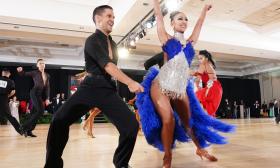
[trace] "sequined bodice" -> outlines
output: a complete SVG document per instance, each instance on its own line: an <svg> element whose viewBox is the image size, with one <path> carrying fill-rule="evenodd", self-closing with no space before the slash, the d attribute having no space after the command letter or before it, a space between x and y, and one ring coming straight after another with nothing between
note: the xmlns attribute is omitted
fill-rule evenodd
<svg viewBox="0 0 280 168"><path fill-rule="evenodd" d="M190 66L195 55L195 51L194 50L191 42L189 42L185 45L187 46L182 46L182 44L177 39L173 38L170 38L162 47L163 51L167 53L168 57L168 60L172 59L175 56L180 52L183 50L184 53L189 65Z"/></svg>
<svg viewBox="0 0 280 168"><path fill-rule="evenodd" d="M169 39L163 47L163 51L167 53L168 57L168 62L163 65L157 77L161 90L163 93L171 98L175 99L179 98L180 99L184 97L186 93L187 82L189 78L189 67L191 63L194 56L194 50L191 43L187 43L185 47L182 46L180 42L177 39L173 38Z"/></svg>

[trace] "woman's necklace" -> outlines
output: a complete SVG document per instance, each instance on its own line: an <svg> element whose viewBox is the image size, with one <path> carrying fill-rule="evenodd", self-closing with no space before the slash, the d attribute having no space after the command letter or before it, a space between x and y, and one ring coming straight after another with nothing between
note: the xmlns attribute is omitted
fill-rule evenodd
<svg viewBox="0 0 280 168"><path fill-rule="evenodd" d="M186 45L186 41L184 37L184 33L176 32L174 34L174 38L176 38L179 42L180 40L180 42L184 47Z"/></svg>

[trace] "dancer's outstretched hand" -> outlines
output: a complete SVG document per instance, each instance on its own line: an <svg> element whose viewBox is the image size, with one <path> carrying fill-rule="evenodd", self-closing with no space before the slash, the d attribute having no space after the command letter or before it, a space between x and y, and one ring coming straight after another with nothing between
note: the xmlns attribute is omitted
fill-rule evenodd
<svg viewBox="0 0 280 168"><path fill-rule="evenodd" d="M206 5L205 5L204 9L205 11L209 11L212 7L212 5L208 4Z"/></svg>
<svg viewBox="0 0 280 168"><path fill-rule="evenodd" d="M46 98L45 103L46 107L47 106L51 104L51 103L48 98L47 100Z"/></svg>
<svg viewBox="0 0 280 168"><path fill-rule="evenodd" d="M128 89L129 87L130 92L137 93L145 91L144 90L144 88L137 82L133 81L128 84Z"/></svg>
<svg viewBox="0 0 280 168"><path fill-rule="evenodd" d="M23 68L22 67L18 67L17 70L18 72L22 72L23 70Z"/></svg>

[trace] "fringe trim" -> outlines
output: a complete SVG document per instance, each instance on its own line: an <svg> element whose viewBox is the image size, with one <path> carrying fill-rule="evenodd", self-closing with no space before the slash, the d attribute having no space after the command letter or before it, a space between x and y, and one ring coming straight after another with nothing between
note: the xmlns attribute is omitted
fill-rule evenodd
<svg viewBox="0 0 280 168"><path fill-rule="evenodd" d="M186 93L179 93L165 89L161 88L161 92L165 95L174 100L175 99L181 99L181 101L184 97L185 99Z"/></svg>

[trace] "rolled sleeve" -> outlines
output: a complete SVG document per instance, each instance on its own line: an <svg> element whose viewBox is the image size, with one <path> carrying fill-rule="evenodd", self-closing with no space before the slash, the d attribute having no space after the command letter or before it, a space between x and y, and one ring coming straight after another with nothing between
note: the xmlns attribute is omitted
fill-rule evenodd
<svg viewBox="0 0 280 168"><path fill-rule="evenodd" d="M97 62L100 67L104 69L105 66L110 62L112 62L110 58L109 59L108 51L106 51L104 46L105 44L102 45L101 42L93 39L88 39L85 44L85 52L87 52L90 57Z"/></svg>
<svg viewBox="0 0 280 168"><path fill-rule="evenodd" d="M15 90L15 85L14 81L11 80L10 90Z"/></svg>

